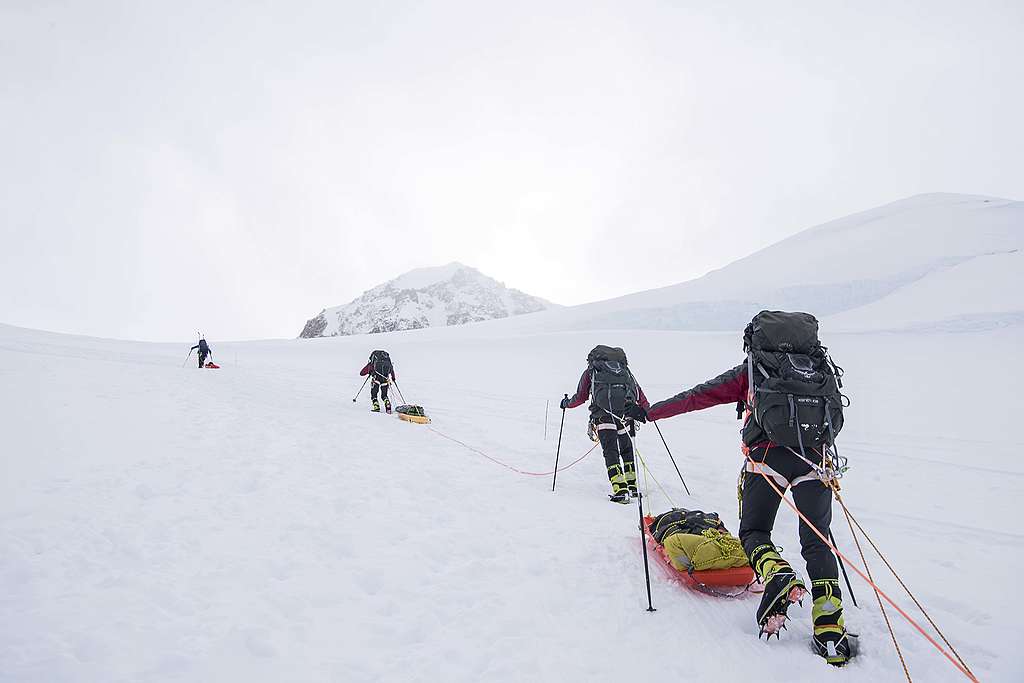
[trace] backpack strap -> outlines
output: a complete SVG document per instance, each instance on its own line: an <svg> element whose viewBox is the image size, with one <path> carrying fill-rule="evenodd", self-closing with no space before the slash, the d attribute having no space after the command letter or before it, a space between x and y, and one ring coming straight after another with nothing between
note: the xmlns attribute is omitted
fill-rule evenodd
<svg viewBox="0 0 1024 683"><path fill-rule="evenodd" d="M831 366L832 370L837 382L837 387L841 390L843 387L842 377L844 373L843 368L837 365L831 357L827 348L822 346L821 349L829 366Z"/></svg>
<svg viewBox="0 0 1024 683"><path fill-rule="evenodd" d="M634 396L635 400L639 405L640 401L640 394L642 390L640 385L631 371L627 364L625 367L626 372L630 378L633 382L634 387Z"/></svg>
<svg viewBox="0 0 1024 683"><path fill-rule="evenodd" d="M747 364L748 376L748 383L747 402L748 406L752 406L754 393L755 390L753 369L755 361L754 360L752 351L748 351L748 360Z"/></svg>

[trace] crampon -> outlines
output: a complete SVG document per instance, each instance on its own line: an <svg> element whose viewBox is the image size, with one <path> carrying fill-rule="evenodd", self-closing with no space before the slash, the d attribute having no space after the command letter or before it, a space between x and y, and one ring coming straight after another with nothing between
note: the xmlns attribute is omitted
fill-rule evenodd
<svg viewBox="0 0 1024 683"><path fill-rule="evenodd" d="M773 635L779 638L782 630L786 629L786 623L788 619L786 612L790 604L796 603L800 603L807 593L806 588L801 584L793 585L782 600L780 600L775 610L765 618L763 623L761 624L758 636L765 635L766 641Z"/></svg>

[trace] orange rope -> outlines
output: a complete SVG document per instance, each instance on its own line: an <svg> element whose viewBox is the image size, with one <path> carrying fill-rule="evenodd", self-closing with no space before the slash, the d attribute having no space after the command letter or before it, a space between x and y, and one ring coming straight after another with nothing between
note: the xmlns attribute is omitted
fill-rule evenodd
<svg viewBox="0 0 1024 683"><path fill-rule="evenodd" d="M892 640L907 679L908 683L913 683L906 662L881 598L876 587L874 592ZM842 506L853 538L857 549L869 578L873 579L871 572L860 544L859 539L854 531L850 518L849 512L840 498L835 486L832 486L837 498Z"/></svg>
<svg viewBox="0 0 1024 683"><path fill-rule="evenodd" d="M847 517L848 524L852 522L865 538L886 566L935 630L949 649L970 673L970 670L966 663L932 619L925 609L906 585L871 538L848 509L837 492L836 497L842 506ZM854 531L851 525L851 533Z"/></svg>
<svg viewBox="0 0 1024 683"><path fill-rule="evenodd" d="M850 567L864 580L909 623L962 673L970 680L976 683L980 683L970 670L963 666L937 642L911 617L883 591L855 564L843 554L807 518L791 501L785 498L784 493L764 471L750 456L746 453L746 459L754 466L754 471L760 474L780 497L821 540L838 556L845 560Z"/></svg>

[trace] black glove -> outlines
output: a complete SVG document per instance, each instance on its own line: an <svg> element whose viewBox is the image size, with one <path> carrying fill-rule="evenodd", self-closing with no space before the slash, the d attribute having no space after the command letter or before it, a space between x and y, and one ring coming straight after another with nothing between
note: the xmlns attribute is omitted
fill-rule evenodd
<svg viewBox="0 0 1024 683"><path fill-rule="evenodd" d="M647 412L640 404L632 403L626 406L625 412L626 416L636 421L643 423L647 423Z"/></svg>
<svg viewBox="0 0 1024 683"><path fill-rule="evenodd" d="M570 397L566 397L561 400L560 404L560 408L564 410L568 408L569 408L572 399L568 398Z"/></svg>

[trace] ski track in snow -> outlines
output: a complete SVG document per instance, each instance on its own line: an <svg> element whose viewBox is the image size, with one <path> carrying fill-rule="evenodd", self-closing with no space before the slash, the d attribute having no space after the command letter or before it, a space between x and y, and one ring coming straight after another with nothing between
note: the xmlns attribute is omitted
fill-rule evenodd
<svg viewBox="0 0 1024 683"><path fill-rule="evenodd" d="M96 340L0 327L0 414L4 415L0 528L0 681L338 680L377 681L752 680L771 672L780 680L900 681L903 675L869 587L854 577L859 610L847 600L848 625L861 635L861 656L843 671L830 669L808 651L810 600L791 609L792 623L779 642L758 641L752 615L758 598L721 599L686 590L650 557L655 613L647 613L636 506L610 505L599 451L560 475L555 495L547 477L521 477L426 429L367 411L367 394L352 404L365 354L382 344L391 350L405 397L426 406L436 429L521 470L550 472L561 414L556 402L578 379L587 349L599 341L624 345L652 401L716 375L737 362L737 336L656 332L575 333L478 339L466 332L213 345L223 369L212 372L180 367L184 346ZM854 399L842 438L853 467L843 482L847 502L983 681L1024 678L1014 647L1021 633L1005 597L1024 555L1024 536L1012 530L1024 484L1009 421L991 417L1011 403L1021 369L990 386L991 375L962 362L968 353L1008 359L1024 340L1017 330L980 335L838 335L829 345L847 371L847 391ZM637 448L676 504L717 510L736 531L735 479L741 463L732 406L659 423L696 498L686 497L653 427L642 428ZM890 611L915 681L965 680L949 663ZM563 467L589 449L585 408L567 412L561 457ZM774 539L801 571L795 519L783 505ZM877 559L868 559L880 585L914 616L916 612ZM842 551L856 558L856 550L837 505L832 526ZM938 397L945 386L976 401L908 400L906 385L918 396ZM670 504L651 481L647 500L656 513ZM550 400L547 439L543 438L545 400Z"/></svg>

